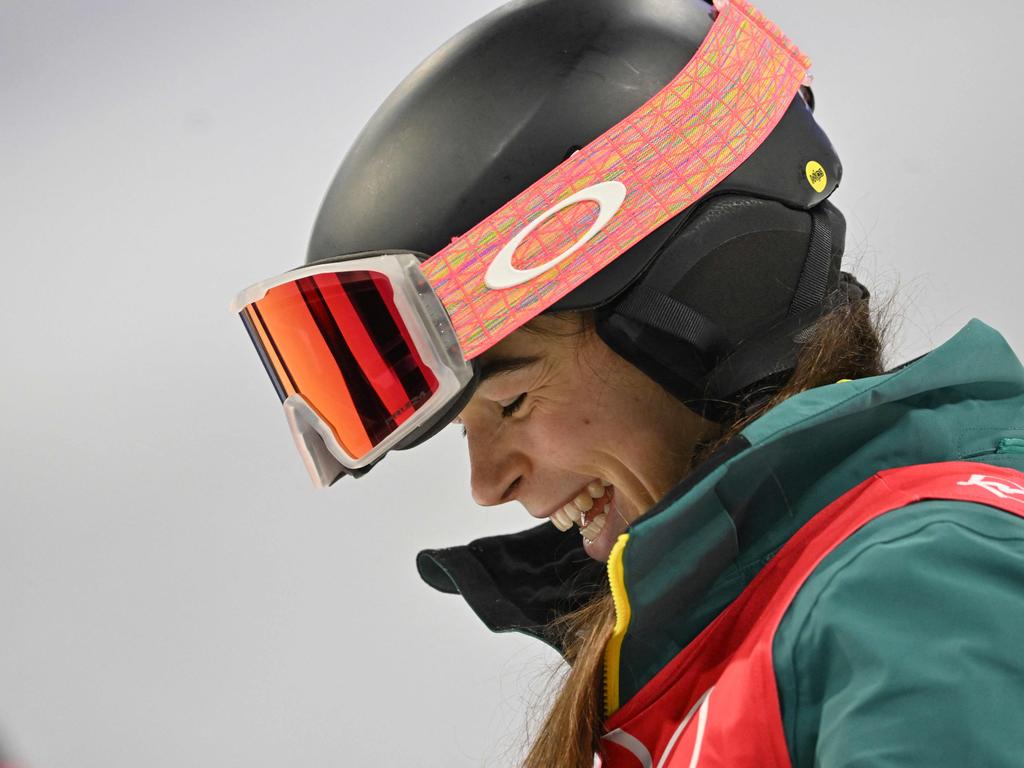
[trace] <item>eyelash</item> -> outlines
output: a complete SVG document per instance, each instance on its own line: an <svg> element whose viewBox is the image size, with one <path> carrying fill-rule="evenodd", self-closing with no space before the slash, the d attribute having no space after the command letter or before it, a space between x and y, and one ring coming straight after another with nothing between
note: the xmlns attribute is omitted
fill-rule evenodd
<svg viewBox="0 0 1024 768"><path fill-rule="evenodd" d="M512 415L518 411L524 402L526 397L526 393L522 393L513 401L507 405L501 407L502 418L506 418Z"/></svg>
<svg viewBox="0 0 1024 768"><path fill-rule="evenodd" d="M522 393L507 405L501 407L501 413L503 419L511 416L518 411L523 404L528 393ZM466 427L460 424L462 437L466 437L468 433Z"/></svg>

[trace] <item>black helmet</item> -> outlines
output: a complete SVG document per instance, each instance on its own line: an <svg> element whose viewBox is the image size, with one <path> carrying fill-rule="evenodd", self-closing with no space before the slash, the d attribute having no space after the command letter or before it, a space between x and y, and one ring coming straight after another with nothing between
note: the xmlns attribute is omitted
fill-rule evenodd
<svg viewBox="0 0 1024 768"><path fill-rule="evenodd" d="M653 96L687 64L709 31L715 11L706 0L514 0L454 36L407 77L378 109L348 152L327 193L313 229L307 262L319 262L362 251L392 249L434 254ZM711 418L725 418L748 393L787 376L793 365L796 335L841 297L863 289L839 269L846 227L841 213L825 200L840 182L841 165L834 149L812 116L813 98L805 87L758 150L708 194L656 230L546 311L594 310L598 334L612 348L697 411ZM816 162L824 173L823 183L809 183L807 164Z"/></svg>

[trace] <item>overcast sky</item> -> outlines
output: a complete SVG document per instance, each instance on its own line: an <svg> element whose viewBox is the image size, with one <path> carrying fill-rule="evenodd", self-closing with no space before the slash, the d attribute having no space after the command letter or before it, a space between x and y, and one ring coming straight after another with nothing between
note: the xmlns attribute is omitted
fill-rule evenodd
<svg viewBox="0 0 1024 768"><path fill-rule="evenodd" d="M497 5L486 0L262 2L0 0L0 259L6 275L0 310L1 392L5 411L0 436L0 738L26 768L145 768L376 765L472 766L508 764L520 750L527 715L558 659L531 640L488 634L460 601L422 586L412 564L416 550L526 526L532 521L518 508L479 509L470 500L463 440L451 429L418 451L392 455L368 478L316 493L309 485L268 382L228 302L243 286L300 264L317 207L344 152L377 105L416 63L464 25ZM832 199L848 216L848 267L882 297L894 292L902 323L890 362L923 353L978 315L1024 350L1019 241L1024 164L1022 156L1019 39L1024 13L1019 2L762 0L759 6L815 60L817 113L845 162L844 184Z"/></svg>

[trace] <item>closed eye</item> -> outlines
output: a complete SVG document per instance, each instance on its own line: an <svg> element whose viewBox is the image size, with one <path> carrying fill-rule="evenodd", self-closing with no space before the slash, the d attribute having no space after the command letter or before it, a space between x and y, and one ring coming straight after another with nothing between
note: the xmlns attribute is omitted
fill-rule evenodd
<svg viewBox="0 0 1024 768"><path fill-rule="evenodd" d="M509 403L502 406L502 417L506 418L512 415L518 411L524 402L527 395L526 393L522 393Z"/></svg>
<svg viewBox="0 0 1024 768"><path fill-rule="evenodd" d="M503 404L499 403L502 418L506 418L511 416L519 410L525 401L528 394L524 392L508 403ZM468 436L467 428L458 419L455 423L460 425L462 435L464 438Z"/></svg>

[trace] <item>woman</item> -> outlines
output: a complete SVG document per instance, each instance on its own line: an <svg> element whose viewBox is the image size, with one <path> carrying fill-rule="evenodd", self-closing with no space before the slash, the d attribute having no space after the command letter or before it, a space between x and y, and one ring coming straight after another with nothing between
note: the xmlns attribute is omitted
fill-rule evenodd
<svg viewBox="0 0 1024 768"><path fill-rule="evenodd" d="M485 505L517 500L544 526L420 555L419 570L431 586L462 594L490 628L531 632L562 651L573 667L526 761L529 766L591 765L595 752L609 765L1012 765L1024 751L1015 716L1024 698L1014 641L1024 632L1024 532L1016 505L1024 508L1024 374L997 333L977 322L925 358L885 374L865 288L840 268L845 221L827 199L841 178L839 158L813 117L806 58L746 2L542 1L507 5L457 36L410 75L373 117L343 163L320 211L305 267L247 290L237 305L283 403L300 451L318 485L366 472L390 450L415 446L457 418L468 437L474 499Z"/></svg>

